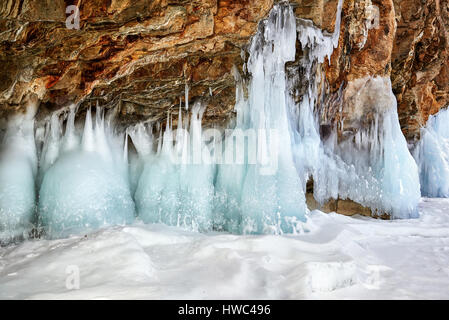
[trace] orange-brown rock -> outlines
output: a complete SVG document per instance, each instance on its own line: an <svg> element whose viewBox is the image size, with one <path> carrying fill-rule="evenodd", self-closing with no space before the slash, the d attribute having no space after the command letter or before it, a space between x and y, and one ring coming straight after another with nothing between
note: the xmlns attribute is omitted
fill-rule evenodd
<svg viewBox="0 0 449 320"><path fill-rule="evenodd" d="M77 2L66 0L1 0L0 8L0 119L19 109L28 95L36 94L41 101L38 117L42 117L73 102L85 107L98 101L104 106L120 105L121 120L131 122L141 119L162 119L184 100L185 85L189 84L191 100L202 98L208 106L206 114L207 121L222 122L231 117L235 98L235 82L231 71L234 65L242 71L246 57L240 53L257 29L257 25L269 12L276 0L86 0L80 2L80 30L69 30L65 24L67 18L66 7ZM448 0L344 0L339 45L332 56L331 63L323 66L327 78L326 97L322 106L326 121L336 121L342 116L336 112L343 103L344 118L351 124L352 111L345 104L350 98L347 89L350 83L368 76L391 76L394 92L398 100L399 116L404 133L410 141L419 137L419 127L424 125L428 117L447 105L449 100L449 25ZM298 18L311 19L315 25L330 32L334 31L338 0L290 0ZM213 99L208 96L211 88Z"/></svg>
<svg viewBox="0 0 449 320"><path fill-rule="evenodd" d="M309 210L319 210L326 213L330 213L333 212L348 216L361 215L371 217L372 213L371 209L365 207L351 200L347 199L344 200L340 199L332 199L325 203L326 204L321 205L316 201L311 193L306 193L306 202ZM383 219L389 219L388 215L384 215L380 217Z"/></svg>
<svg viewBox="0 0 449 320"><path fill-rule="evenodd" d="M447 106L449 102L449 4L447 0L424 0L420 1L404 0L361 0L344 2L342 21L339 44L332 57L330 66L324 66L331 96L339 93L342 88L346 91L349 83L367 76L391 76L393 89L398 102L398 112L401 126L405 135L410 142L416 141L419 136L420 127L424 126L430 114L435 114L440 109ZM343 115L336 115L335 120L342 116L350 122L354 114L345 109L348 94L344 94L345 99L339 100L343 105ZM324 109L328 108L332 109L333 105L327 105Z"/></svg>
<svg viewBox="0 0 449 320"><path fill-rule="evenodd" d="M173 0L88 0L80 2L80 30L69 30L65 24L67 16L65 9L72 1L54 0L27 0L19 1L5 0L0 2L0 64L3 70L0 74L0 117L19 108L24 98L31 93L37 94L41 101L39 116L45 116L48 112L64 107L71 103L81 103L85 106L98 101L103 105L120 105L121 118L127 121L165 117L168 110L178 106L183 97L186 83L190 88L190 98L203 97L209 104L206 117L217 120L229 117L234 103L235 85L231 70L234 65L242 69L243 63L241 51L255 32L259 21L266 16L273 4L273 0L203 0L195 1ZM211 89L214 99L207 99Z"/></svg>
<svg viewBox="0 0 449 320"><path fill-rule="evenodd" d="M392 74L393 88L398 101L399 115L401 124L408 139L413 140L419 137L419 128L425 124L429 116L436 113L439 109L448 105L449 101L449 2L445 0L425 0L421 1L405 0L395 0L395 6L398 23L397 34L392 54Z"/></svg>
<svg viewBox="0 0 449 320"><path fill-rule="evenodd" d="M335 114L334 122L342 117L345 119L345 129L351 129L352 123L357 122L362 117L353 107L351 100L358 92L357 87L360 80L372 76L388 77L391 69L391 57L396 31L395 9L392 0L362 0L358 1L344 1L342 20L338 47L334 52L331 58L331 64L324 65L330 92L329 94L341 94L340 89L344 89L342 94L344 98L340 100L342 105L342 113ZM322 109L330 108L335 106L325 105ZM367 114L363 114L364 118L368 120Z"/></svg>

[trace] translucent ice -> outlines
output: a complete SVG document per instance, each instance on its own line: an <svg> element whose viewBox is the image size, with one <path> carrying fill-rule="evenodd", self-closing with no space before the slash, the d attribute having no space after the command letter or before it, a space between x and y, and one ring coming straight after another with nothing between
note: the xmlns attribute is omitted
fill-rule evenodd
<svg viewBox="0 0 449 320"><path fill-rule="evenodd" d="M0 243L7 243L17 238L26 237L32 226L35 209L35 178L37 167L37 163L36 150L34 136L34 121L32 115L28 114L23 116L19 116L9 121L8 127L1 146L0 155Z"/></svg>
<svg viewBox="0 0 449 320"><path fill-rule="evenodd" d="M366 83L359 93L357 104L360 104L359 108L375 108L375 113L371 125L365 128L360 128L355 135L337 143L335 135L322 144L321 158L320 165L314 167L314 180L315 198L320 202L333 198L350 199L372 209L373 214L380 214L387 213L396 218L404 218L417 217L418 213L417 208L420 198L420 186L417 166L408 149L407 143L401 131L396 109L396 100L392 92L390 79L377 77L365 79Z"/></svg>
<svg viewBox="0 0 449 320"><path fill-rule="evenodd" d="M374 115L374 119L367 127L361 126L355 135L345 139L337 137L336 128L323 140L320 135L319 124L319 113L316 109L318 94L318 84L323 80L317 71L317 64L324 63L326 56L329 60L333 50L338 44L341 19L342 0L339 0L334 34L330 34L318 29L309 21L300 19L297 26L298 36L303 52L300 68L306 86L298 107L290 98L289 106L293 140L293 152L296 166L304 186L309 177L313 177L315 199L322 204L330 199L350 199L372 209L373 214L387 213L396 218L416 217L420 195L417 168L409 151L398 121L396 100L392 92L390 79L380 77L355 80L362 83L355 97L354 117L360 109L360 117L366 117L370 110ZM291 90L298 90L294 86L290 85ZM289 79L294 85L295 79Z"/></svg>
<svg viewBox="0 0 449 320"><path fill-rule="evenodd" d="M40 224L44 226L49 237L62 237L110 225L125 224L133 221L135 212L134 205L130 191L127 162L124 156L123 136L117 136L113 134L110 124L105 122L102 110L98 107L94 126L90 110L87 111L86 118L82 135L76 130L74 109L72 108L68 117L64 136L62 136L60 120L55 116L51 118L40 162L40 169L42 173L42 181L39 194L39 212Z"/></svg>
<svg viewBox="0 0 449 320"><path fill-rule="evenodd" d="M241 87L237 89L237 121L234 133L225 139L225 151L230 148L235 151L249 149L251 142L246 143L242 140L233 141L236 133L243 132L252 133L256 138L257 152L257 162L251 162L247 153L243 164L232 164L226 163L219 166L216 185L217 199L217 210L221 211L224 218L225 228L244 233L274 233L295 232L299 230L300 222L304 220L307 209L301 180L297 174L293 160L287 104L288 96L286 82L285 64L289 61L294 61L296 49L296 21L291 7L283 4L274 7L269 16L260 26L259 32L252 41L249 52L248 70L252 77L249 86L249 97L247 101L244 100Z"/></svg>
<svg viewBox="0 0 449 320"><path fill-rule="evenodd" d="M141 220L147 223L163 223L195 230L206 231L212 229L213 189L213 166L201 157L196 162L195 155L208 154L207 148L202 140L201 118L204 110L199 102L193 106L190 121L190 130L188 131L188 120L183 127L182 112L179 110L178 129L174 132L168 117L164 133L159 139L157 151L153 151L153 139L151 133L140 124L128 131L144 164L142 172L136 188L135 197L138 214Z"/></svg>
<svg viewBox="0 0 449 320"><path fill-rule="evenodd" d="M421 185L421 190L424 196L431 197L449 197L449 112L447 108L439 111L436 115L429 117L426 127L421 129L421 138L414 151L414 156L419 166Z"/></svg>

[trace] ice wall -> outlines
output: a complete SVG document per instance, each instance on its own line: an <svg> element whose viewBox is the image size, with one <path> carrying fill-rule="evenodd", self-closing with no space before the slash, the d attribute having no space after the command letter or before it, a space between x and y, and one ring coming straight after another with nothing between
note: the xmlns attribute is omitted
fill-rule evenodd
<svg viewBox="0 0 449 320"><path fill-rule="evenodd" d="M157 143L142 123L128 131L144 165L141 176L136 187L135 198L139 218L148 223L160 222L196 230L223 230L236 233L254 234L265 233L280 234L300 231L307 209L301 180L297 173L293 159L285 67L286 62L295 60L296 48L296 21L291 6L281 4L274 7L267 20L261 23L258 34L251 42L247 69L251 77L248 87L249 95L246 100L243 93L243 82L236 71L237 93L235 110L237 114L235 123L228 128L219 144L214 137L213 142L207 142L203 135L201 121L203 108L199 102L191 109L190 124L182 118L183 112L179 111L178 129L173 131L169 115L163 134ZM137 161L135 167L140 167Z"/></svg>
<svg viewBox="0 0 449 320"><path fill-rule="evenodd" d="M429 117L426 127L421 129L421 138L414 150L413 154L418 164L419 168L422 194L428 197L449 197L449 113L448 109L442 109L435 115Z"/></svg>
<svg viewBox="0 0 449 320"><path fill-rule="evenodd" d="M46 231L47 236L54 238L67 236L100 228L104 226L131 223L134 219L135 212L134 203L131 195L128 175L127 152L123 143L123 135L115 135L109 122L105 120L102 108L97 108L95 119L93 121L90 108L87 112L84 127L81 133L75 126L75 110L71 107L65 127L65 132L62 136L63 121L58 115L53 115L47 129L44 145L40 160L40 183L38 205L39 223Z"/></svg>
<svg viewBox="0 0 449 320"><path fill-rule="evenodd" d="M4 244L17 239L26 238L31 230L34 217L35 207L35 179L37 167L37 161L34 134L34 127L33 112L30 112L25 115L18 116L8 122L8 127L0 147L0 244Z"/></svg>

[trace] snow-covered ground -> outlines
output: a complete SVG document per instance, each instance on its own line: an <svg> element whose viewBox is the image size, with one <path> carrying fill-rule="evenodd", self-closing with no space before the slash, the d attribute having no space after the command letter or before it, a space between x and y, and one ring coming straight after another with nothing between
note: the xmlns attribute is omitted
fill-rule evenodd
<svg viewBox="0 0 449 320"><path fill-rule="evenodd" d="M420 205L421 218L410 220L382 221L363 217L348 217L314 211L306 225L310 232L294 236L240 236L225 234L200 234L160 225L137 225L107 229L86 236L60 240L36 240L0 249L0 298L31 299L209 299L438 299L449 299L449 199L423 199ZM79 270L79 289L66 289L76 287Z"/></svg>

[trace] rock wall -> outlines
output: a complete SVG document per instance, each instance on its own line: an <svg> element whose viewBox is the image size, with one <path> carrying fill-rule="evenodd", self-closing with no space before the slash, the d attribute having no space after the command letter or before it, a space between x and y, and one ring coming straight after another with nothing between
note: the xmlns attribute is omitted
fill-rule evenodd
<svg viewBox="0 0 449 320"><path fill-rule="evenodd" d="M439 109L448 105L449 99L449 2L445 0L423 0L419 1L401 0L394 1L397 22L398 26L392 54L392 74L393 88L398 100L399 113L401 124L408 139L413 140L419 136L419 127L425 124L430 114L435 114Z"/></svg>
<svg viewBox="0 0 449 320"><path fill-rule="evenodd" d="M132 122L141 119L161 119L184 98L185 85L190 87L190 98L214 96L213 101L209 98L206 118L218 121L228 118L234 105L235 87L234 78L231 71L234 64L241 69L244 63L240 52L255 32L258 22L267 15L273 5L273 0L202 0L196 1L174 0L92 0L80 1L80 30L66 28L66 7L78 1L48 0L1 0L0 5L0 64L2 68L0 75L0 117L19 109L28 95L37 95L41 102L38 116L42 117L53 111L72 103L87 105L98 101L103 105L120 103L121 119Z"/></svg>
<svg viewBox="0 0 449 320"><path fill-rule="evenodd" d="M371 121L371 110L354 110L352 102L361 85L360 80L369 76L391 76L392 87L398 102L398 114L403 131L410 144L419 138L420 127L425 125L429 116L449 104L449 58L448 54L449 46L448 40L449 4L447 0L423 0L419 1L397 0L360 0L358 1L344 1L343 18L339 46L332 57L331 66L324 66L329 87L327 92L329 96L328 101L340 101L343 105L341 114L335 115L336 105L329 104L324 112L330 113L334 121L344 118L345 130L365 125L364 121ZM342 99L332 99L332 95L343 94Z"/></svg>
<svg viewBox="0 0 449 320"><path fill-rule="evenodd" d="M0 119L16 112L30 99L40 99L38 118L46 117L50 112L66 107L69 103L81 103L82 108L98 102L102 105L119 105L122 122L133 122L143 119L162 119L184 101L186 84L189 88L189 99L202 98L208 106L205 118L211 122L224 122L231 116L235 98L235 85L232 69L234 65L242 72L246 56L241 53L256 30L258 22L267 15L275 0L87 0L83 1L55 0L1 0L0 8ZM330 65L324 64L327 83L322 89L325 94L322 125L330 125L344 117L345 128L357 128L370 119L370 110L354 110L351 101L362 79L368 76L391 76L393 89L398 101L398 108L402 129L411 143L418 137L420 126L424 125L428 117L447 105L449 100L449 74L448 43L449 5L447 0L344 0L339 46L334 52ZM333 32L338 0L291 0L298 17L310 19L321 28ZM81 21L79 30L66 28L66 6L79 3Z"/></svg>

